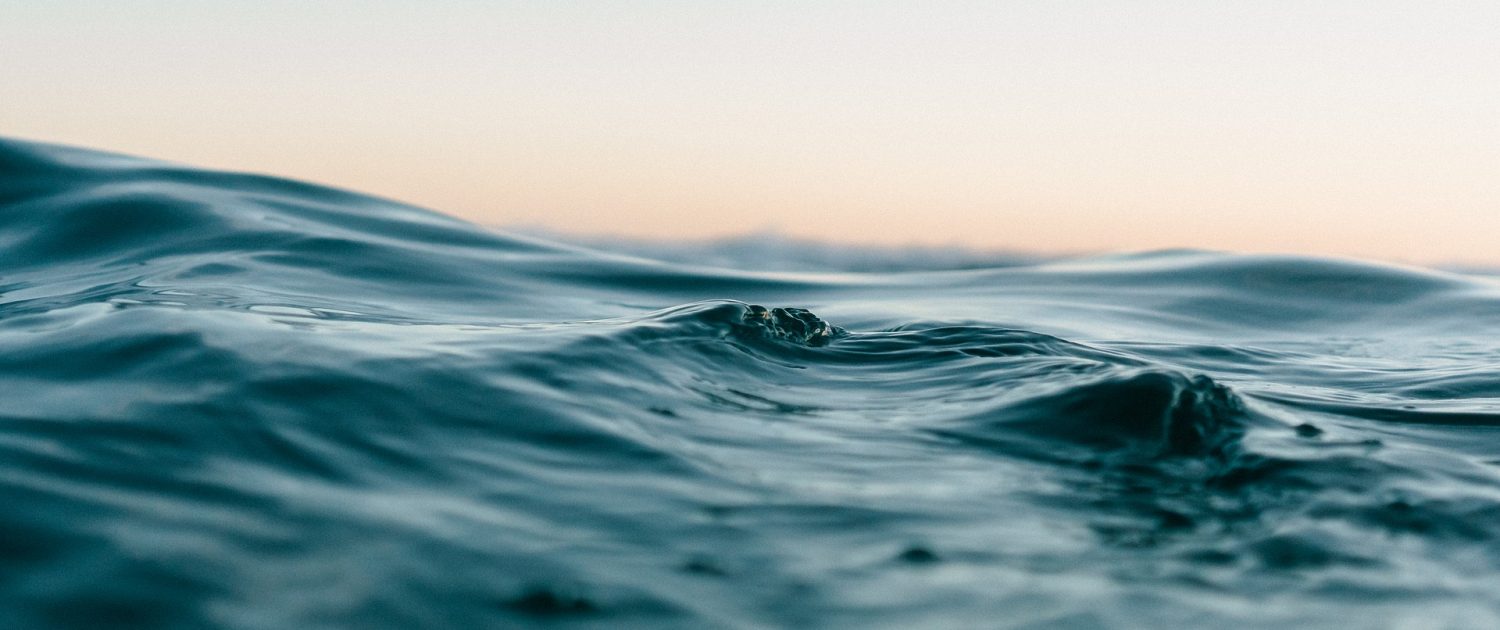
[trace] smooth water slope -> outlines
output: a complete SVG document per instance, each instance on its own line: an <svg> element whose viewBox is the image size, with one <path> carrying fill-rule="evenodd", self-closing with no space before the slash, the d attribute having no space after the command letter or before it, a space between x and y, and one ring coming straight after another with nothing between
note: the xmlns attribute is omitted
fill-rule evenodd
<svg viewBox="0 0 1500 630"><path fill-rule="evenodd" d="M829 268L789 274L753 258L723 269L663 263L506 236L419 209L309 185L22 142L0 143L0 627L383 628L514 626L761 627L1497 627L1500 612L1500 284L1474 277L1345 261L1175 252L1003 268L868 274Z"/></svg>

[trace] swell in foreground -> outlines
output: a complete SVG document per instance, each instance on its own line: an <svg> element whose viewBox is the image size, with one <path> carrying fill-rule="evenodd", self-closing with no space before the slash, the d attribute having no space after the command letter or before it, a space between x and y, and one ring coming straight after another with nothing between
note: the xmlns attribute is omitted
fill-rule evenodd
<svg viewBox="0 0 1500 630"><path fill-rule="evenodd" d="M1077 627L1500 626L1500 285L1478 277L1344 261L1177 252L962 271L760 273L754 259L730 269L663 263L504 235L392 202L272 178L211 172L55 146L0 141L0 544L0 626L460 627L536 623L624 626Z"/></svg>

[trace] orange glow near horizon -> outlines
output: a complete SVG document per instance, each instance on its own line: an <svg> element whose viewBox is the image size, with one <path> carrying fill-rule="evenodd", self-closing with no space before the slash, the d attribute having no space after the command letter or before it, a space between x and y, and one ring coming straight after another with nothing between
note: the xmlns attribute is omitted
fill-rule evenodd
<svg viewBox="0 0 1500 630"><path fill-rule="evenodd" d="M758 4L388 2L227 4L155 1L112 6L73 2L5 6L0 26L1 134L134 153L208 167L271 173L389 196L489 225L533 225L561 231L657 238L701 238L768 230L820 240L884 244L942 244L1038 252L1086 252L1186 247L1347 255L1425 263L1500 263L1500 41L1500 5L1479 2L1257 3L946 3L924 11L909 3Z"/></svg>

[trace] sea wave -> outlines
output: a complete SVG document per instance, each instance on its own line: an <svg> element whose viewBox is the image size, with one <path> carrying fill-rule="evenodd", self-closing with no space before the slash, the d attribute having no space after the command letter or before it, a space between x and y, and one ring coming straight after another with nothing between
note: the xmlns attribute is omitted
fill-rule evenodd
<svg viewBox="0 0 1500 630"><path fill-rule="evenodd" d="M1335 625L1485 627L1500 624L1500 520L1500 284L1488 277L1350 260L1177 251L1027 263L935 265L933 256L871 272L867 249L842 266L824 249L816 269L764 264L765 248L718 251L714 266L646 258L489 230L403 204L286 180L208 171L78 149L4 140L0 149L0 489L0 621L7 627L461 627L549 623L618 626L1090 627Z"/></svg>

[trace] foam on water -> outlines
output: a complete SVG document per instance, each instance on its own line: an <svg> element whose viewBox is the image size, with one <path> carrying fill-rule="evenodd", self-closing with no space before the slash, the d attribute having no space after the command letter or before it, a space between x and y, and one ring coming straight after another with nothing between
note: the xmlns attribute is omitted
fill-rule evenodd
<svg viewBox="0 0 1500 630"><path fill-rule="evenodd" d="M798 273L721 252L717 267L658 261L498 233L420 209L316 186L23 142L0 142L0 489L0 625L7 627L481 627L536 623L660 627L1035 627L1337 626L1490 627L1500 622L1500 286L1491 278L1353 261L1181 251L942 271L928 262L872 273L869 250Z"/></svg>

